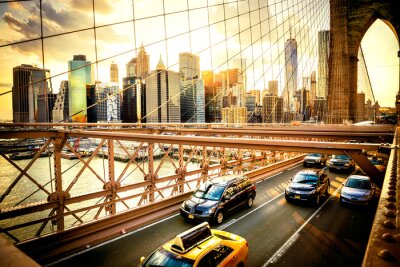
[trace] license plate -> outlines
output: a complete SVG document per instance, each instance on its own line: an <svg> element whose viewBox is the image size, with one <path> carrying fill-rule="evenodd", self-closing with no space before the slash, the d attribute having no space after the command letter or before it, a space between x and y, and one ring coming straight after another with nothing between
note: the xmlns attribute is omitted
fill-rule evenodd
<svg viewBox="0 0 400 267"><path fill-rule="evenodd" d="M190 219L194 219L194 215L193 214L189 214L188 217Z"/></svg>
<svg viewBox="0 0 400 267"><path fill-rule="evenodd" d="M296 199L300 199L301 197L299 195L295 195L294 199L295 198Z"/></svg>

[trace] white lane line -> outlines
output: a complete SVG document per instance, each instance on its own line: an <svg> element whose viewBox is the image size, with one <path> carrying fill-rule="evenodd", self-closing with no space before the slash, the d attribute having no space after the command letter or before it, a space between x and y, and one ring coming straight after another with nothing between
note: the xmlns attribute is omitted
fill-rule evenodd
<svg viewBox="0 0 400 267"><path fill-rule="evenodd" d="M288 169L286 170L292 170L300 166L302 164L297 164L299 165L295 165L295 166Z"/></svg>
<svg viewBox="0 0 400 267"><path fill-rule="evenodd" d="M102 246L113 242L126 237L133 234L148 228L157 224L168 220L179 215L179 213L175 214L150 224L142 227L135 230L122 235L110 240L101 243L94 246L87 246L87 249L78 252L67 256L51 263L46 265L47 266L51 266L71 258L87 252L96 248L102 247Z"/></svg>
<svg viewBox="0 0 400 267"><path fill-rule="evenodd" d="M239 221L256 211L261 208L270 203L276 199L284 194L284 192L278 195L266 202L256 208L253 209L249 212L240 217L235 220L233 220L228 224L220 226L220 229L218 230L222 230L235 223Z"/></svg>
<svg viewBox="0 0 400 267"><path fill-rule="evenodd" d="M272 257L268 259L268 261L261 267L266 267L266 266L275 262L281 257L294 242L298 239L300 231L307 225L328 202L334 195L338 192L339 188L327 199L326 199L324 203L310 216L304 224L300 226L300 227L283 245L274 253Z"/></svg>

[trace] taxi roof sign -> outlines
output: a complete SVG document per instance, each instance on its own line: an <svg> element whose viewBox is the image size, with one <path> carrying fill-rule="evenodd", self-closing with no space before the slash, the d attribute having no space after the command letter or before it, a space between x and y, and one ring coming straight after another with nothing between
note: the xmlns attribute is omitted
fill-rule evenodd
<svg viewBox="0 0 400 267"><path fill-rule="evenodd" d="M208 239L212 237L212 235L210 227L208 223L209 222L204 222L200 224L176 236L176 237L172 246L171 245L171 250L172 250L179 253L185 253L194 247Z"/></svg>

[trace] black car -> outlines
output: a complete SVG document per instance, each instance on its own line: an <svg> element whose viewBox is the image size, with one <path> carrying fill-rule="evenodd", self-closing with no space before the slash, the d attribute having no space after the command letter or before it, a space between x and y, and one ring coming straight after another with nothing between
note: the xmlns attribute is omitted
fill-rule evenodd
<svg viewBox="0 0 400 267"><path fill-rule="evenodd" d="M188 220L205 221L218 224L222 223L225 217L239 208L243 206L248 207L252 207L256 192L256 186L247 177L240 175L227 175L225 176L216 177L209 180L196 189L190 199L183 202L180 211L181 216Z"/></svg>
<svg viewBox="0 0 400 267"><path fill-rule="evenodd" d="M294 200L314 202L314 203L319 204L322 196L328 196L330 187L330 181L324 169L304 169L295 174L290 180L290 183L287 187L285 191L285 199L288 201Z"/></svg>

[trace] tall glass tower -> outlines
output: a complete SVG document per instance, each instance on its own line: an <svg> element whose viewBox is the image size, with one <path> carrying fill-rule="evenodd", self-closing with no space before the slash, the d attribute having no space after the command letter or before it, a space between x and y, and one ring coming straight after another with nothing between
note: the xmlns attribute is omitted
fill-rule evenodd
<svg viewBox="0 0 400 267"><path fill-rule="evenodd" d="M297 89L297 82L298 84L297 75L297 63L298 65L297 57L297 41L293 38L289 38L285 43L285 81L284 96L283 94L284 100L284 106L286 111L295 112L295 103L294 96Z"/></svg>
<svg viewBox="0 0 400 267"><path fill-rule="evenodd" d="M91 83L91 62L86 60L86 55L74 55L73 60L68 62L68 77L69 99L69 115L71 118L72 122L87 122L87 114L86 107L87 109L86 94L86 85Z"/></svg>

